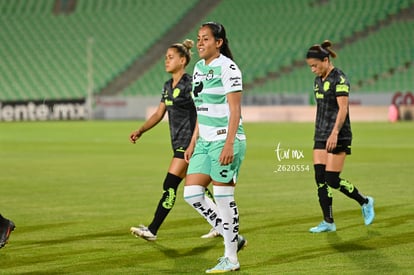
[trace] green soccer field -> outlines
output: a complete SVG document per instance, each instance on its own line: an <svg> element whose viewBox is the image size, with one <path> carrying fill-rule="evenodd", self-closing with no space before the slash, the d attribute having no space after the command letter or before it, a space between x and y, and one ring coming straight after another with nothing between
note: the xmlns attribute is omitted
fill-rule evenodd
<svg viewBox="0 0 414 275"><path fill-rule="evenodd" d="M222 238L200 239L211 227L182 198L182 184L179 189L176 205L158 233L157 242L148 242L129 235L130 226L150 223L159 199L164 178L172 155L167 124L163 123L144 135L134 146L128 142L128 135L141 123L130 121L108 122L76 122L0 123L0 213L14 221L17 226L8 243L0 252L0 274L72 273L85 274L203 274L206 269L213 267L223 252ZM342 176L356 185L362 193L374 197L377 217L371 226L364 226L359 205L338 192L334 192L334 213L338 232L315 234L308 233L308 229L321 221L312 164L312 145L313 125L309 123L246 123L245 128L248 138L247 156L242 167L236 192L240 215L240 231L248 240L248 247L239 253L241 268L239 274L411 274L414 269L414 190L412 177L414 169L414 123L353 123L354 138L352 155L348 157Z"/></svg>

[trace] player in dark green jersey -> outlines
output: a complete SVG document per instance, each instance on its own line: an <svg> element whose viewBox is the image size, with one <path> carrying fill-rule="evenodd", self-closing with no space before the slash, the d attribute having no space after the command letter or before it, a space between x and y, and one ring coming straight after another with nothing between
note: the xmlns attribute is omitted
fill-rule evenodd
<svg viewBox="0 0 414 275"><path fill-rule="evenodd" d="M346 75L339 69L334 67L331 58L336 58L336 53L331 49L332 43L327 40L322 43L310 47L306 55L306 61L312 71L316 76L314 83L314 91L317 107L315 126L314 139L313 157L316 185L317 183L319 201L323 214L324 220L317 226L310 228L310 232L314 233L336 231L332 209L332 200L333 196L331 188L336 189L355 200L361 205L365 225L371 224L375 218L374 207L374 198L362 195L354 185L348 181L340 178L340 174L344 166L346 155L351 154L351 148L352 134L349 116L349 100L350 84Z"/></svg>
<svg viewBox="0 0 414 275"><path fill-rule="evenodd" d="M191 52L194 42L188 39L181 43L177 43L170 46L167 50L165 57L165 70L172 75L171 79L165 82L162 95L161 101L157 109L152 115L139 129L132 132L129 138L131 142L135 144L142 134L149 130L160 122L163 118L166 112L168 113L171 142L174 153L165 179L163 185L163 193L156 210L152 221L148 227L142 225L130 228L131 233L150 241L156 240L158 230L175 203L177 188L186 174L188 164L184 159L184 153L190 143L194 130L197 116L195 106L191 95L192 87L192 76L186 73L185 69L191 58ZM220 235L210 232L211 238Z"/></svg>
<svg viewBox="0 0 414 275"><path fill-rule="evenodd" d="M15 224L10 220L5 218L0 214L0 248L4 247L8 241L9 237L11 233L15 228Z"/></svg>

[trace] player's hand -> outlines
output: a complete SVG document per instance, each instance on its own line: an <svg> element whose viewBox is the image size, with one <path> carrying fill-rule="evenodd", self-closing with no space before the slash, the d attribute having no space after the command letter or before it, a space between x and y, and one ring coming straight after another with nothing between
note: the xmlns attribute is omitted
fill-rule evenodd
<svg viewBox="0 0 414 275"><path fill-rule="evenodd" d="M130 134L129 139L131 143L135 144L137 140L141 137L142 134L141 131L137 130L135 131L134 131Z"/></svg>
<svg viewBox="0 0 414 275"><path fill-rule="evenodd" d="M326 149L328 152L332 152L337 146L338 134L334 133L330 133L332 134L328 137L326 144Z"/></svg>
<svg viewBox="0 0 414 275"><path fill-rule="evenodd" d="M219 157L219 161L221 165L227 165L233 162L234 158L234 153L233 144L227 143L226 142Z"/></svg>
<svg viewBox="0 0 414 275"><path fill-rule="evenodd" d="M193 146L190 144L188 148L185 150L184 155L184 159L188 164L189 162L194 150L194 146Z"/></svg>

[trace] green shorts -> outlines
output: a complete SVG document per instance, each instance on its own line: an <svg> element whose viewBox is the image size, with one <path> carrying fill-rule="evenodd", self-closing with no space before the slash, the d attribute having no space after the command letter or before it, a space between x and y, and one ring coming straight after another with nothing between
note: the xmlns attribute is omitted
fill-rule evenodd
<svg viewBox="0 0 414 275"><path fill-rule="evenodd" d="M234 146L234 159L232 163L227 165L221 165L219 162L219 157L223 148L225 141L216 141L210 142L200 139L198 139L193 153L189 163L187 174L206 174L210 176L212 180L222 183L236 183L237 178L240 167L245 156L246 146L246 141L235 139Z"/></svg>

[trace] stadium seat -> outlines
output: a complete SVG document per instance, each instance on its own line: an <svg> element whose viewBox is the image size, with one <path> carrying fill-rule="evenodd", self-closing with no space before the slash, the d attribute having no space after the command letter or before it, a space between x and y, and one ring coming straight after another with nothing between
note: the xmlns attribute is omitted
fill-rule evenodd
<svg viewBox="0 0 414 275"><path fill-rule="evenodd" d="M124 72L132 62L143 56L152 44L156 41L195 4L198 0L181 0L179 6L175 2L160 0L145 1L125 0L78 0L76 10L69 15L53 15L54 0L36 1L0 1L2 31L0 53L3 59L0 65L0 71L5 81L0 82L0 100L76 98L84 96L88 85L88 68L92 63L94 90L96 94L115 77ZM307 67L293 65L298 61L303 61L305 52L310 45L329 39L336 45L393 14L413 5L414 0L379 1L375 0L332 0L312 6L309 0L276 1L227 0L222 2L203 18L183 37L177 37L177 43L187 37L195 40L200 23L213 20L223 23L228 31L230 45L236 61L242 70L245 84L255 83L257 79L265 79L251 89L252 94L277 93L300 93L309 91L309 81L313 78ZM401 20L380 29L365 37L346 45L338 51L339 57L333 62L345 71L355 84L414 60L413 45L411 34L414 27L413 22ZM170 77L164 70L164 58L161 54L155 65L151 67L136 81L121 92L125 95L159 95L163 83ZM390 77L378 80L378 84L361 85L356 91L370 91L379 87L407 87L408 78ZM267 76L282 72L283 67L291 67L293 71L274 79ZM188 67L189 74L198 58L195 47L193 58ZM322 24L315 16L323 13L326 24ZM88 59L89 49L93 55Z"/></svg>

